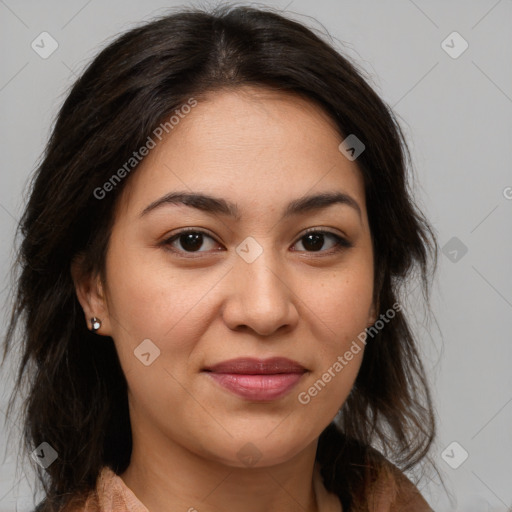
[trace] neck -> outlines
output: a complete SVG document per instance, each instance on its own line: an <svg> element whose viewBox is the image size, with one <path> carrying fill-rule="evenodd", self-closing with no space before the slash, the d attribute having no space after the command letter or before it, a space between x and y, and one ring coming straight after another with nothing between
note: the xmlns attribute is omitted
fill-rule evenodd
<svg viewBox="0 0 512 512"><path fill-rule="evenodd" d="M295 456L282 463L266 467L239 467L191 452L182 446L172 442L167 438L158 443L138 438L134 431L132 456L127 470L119 476L150 512L166 512L177 510L192 512L217 512L221 510L243 510L247 512L318 512L313 483L315 456L317 444L316 440Z"/></svg>

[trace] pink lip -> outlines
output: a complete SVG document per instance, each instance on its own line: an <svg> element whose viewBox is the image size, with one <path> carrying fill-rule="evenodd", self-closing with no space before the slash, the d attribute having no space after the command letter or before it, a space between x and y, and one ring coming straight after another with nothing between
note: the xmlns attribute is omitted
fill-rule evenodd
<svg viewBox="0 0 512 512"><path fill-rule="evenodd" d="M284 358L274 358L263 360L251 358L239 358L219 363L204 370L221 386L237 395L250 400L266 401L280 398L288 393L298 382L307 370L297 362Z"/></svg>

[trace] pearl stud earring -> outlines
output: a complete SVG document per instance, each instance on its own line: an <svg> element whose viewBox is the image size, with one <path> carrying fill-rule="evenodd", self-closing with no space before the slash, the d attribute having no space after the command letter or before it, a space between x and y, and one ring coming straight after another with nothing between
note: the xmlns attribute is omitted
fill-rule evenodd
<svg viewBox="0 0 512 512"><path fill-rule="evenodd" d="M95 317L91 318L91 330L95 333L100 329L101 325L101 320Z"/></svg>

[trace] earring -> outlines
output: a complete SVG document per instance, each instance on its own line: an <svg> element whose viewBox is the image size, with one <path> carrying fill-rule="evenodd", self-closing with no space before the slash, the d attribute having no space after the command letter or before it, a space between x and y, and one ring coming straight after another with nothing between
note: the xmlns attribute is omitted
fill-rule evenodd
<svg viewBox="0 0 512 512"><path fill-rule="evenodd" d="M96 333L100 328L101 326L101 320L95 317L94 317L90 319L91 324L91 328L92 332Z"/></svg>

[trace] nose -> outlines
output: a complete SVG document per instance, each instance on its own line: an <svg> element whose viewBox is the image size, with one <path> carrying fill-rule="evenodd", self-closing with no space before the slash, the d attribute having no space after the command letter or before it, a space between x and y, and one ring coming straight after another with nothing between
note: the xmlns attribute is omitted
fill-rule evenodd
<svg viewBox="0 0 512 512"><path fill-rule="evenodd" d="M234 267L228 275L229 295L223 309L223 317L226 324L230 329L240 331L251 331L263 336L268 336L280 330L286 331L296 326L299 316L297 305L298 298L295 290L294 281L290 273L284 272L284 264L271 254L271 249L266 249L255 261L248 263L242 258L236 255Z"/></svg>

